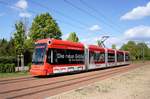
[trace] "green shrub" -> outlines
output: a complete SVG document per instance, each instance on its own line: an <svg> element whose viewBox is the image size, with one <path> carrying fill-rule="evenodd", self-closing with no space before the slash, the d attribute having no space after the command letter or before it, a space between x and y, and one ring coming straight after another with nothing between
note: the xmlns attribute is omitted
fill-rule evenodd
<svg viewBox="0 0 150 99"><path fill-rule="evenodd" d="M9 68L10 70L11 66L10 64L5 64L5 72L8 73L9 73Z"/></svg>
<svg viewBox="0 0 150 99"><path fill-rule="evenodd" d="M30 70L32 63L28 63L27 65L29 68Z"/></svg>
<svg viewBox="0 0 150 99"><path fill-rule="evenodd" d="M145 57L145 60L150 60L150 57Z"/></svg>
<svg viewBox="0 0 150 99"><path fill-rule="evenodd" d="M16 68L15 64L11 64L11 72L15 72L15 66Z"/></svg>
<svg viewBox="0 0 150 99"><path fill-rule="evenodd" d="M0 72L2 73L3 68L4 64L0 64Z"/></svg>
<svg viewBox="0 0 150 99"><path fill-rule="evenodd" d="M16 58L12 56L5 56L7 57L4 56L2 57L0 57L0 63L6 64L9 63L16 63Z"/></svg>
<svg viewBox="0 0 150 99"><path fill-rule="evenodd" d="M6 73L15 72L15 64L12 64L9 63L5 64L0 64L0 72L2 73Z"/></svg>

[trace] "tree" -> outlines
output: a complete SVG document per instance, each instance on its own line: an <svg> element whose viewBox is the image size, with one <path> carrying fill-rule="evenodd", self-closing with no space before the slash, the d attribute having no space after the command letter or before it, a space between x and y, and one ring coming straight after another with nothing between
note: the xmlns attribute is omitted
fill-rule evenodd
<svg viewBox="0 0 150 99"><path fill-rule="evenodd" d="M23 55L25 48L25 38L26 40L25 34L25 30L24 25L22 21L18 21L15 25L16 31L14 34L14 43L17 55L19 55L21 58L21 66L24 66L24 62ZM19 59L19 57L17 58ZM17 61L19 62L19 60ZM17 64L19 65L19 63Z"/></svg>
<svg viewBox="0 0 150 99"><path fill-rule="evenodd" d="M129 51L132 59L137 59L138 58L137 51L137 47L135 42L133 41L128 41L127 44L123 44L123 47L122 45L121 50Z"/></svg>
<svg viewBox="0 0 150 99"><path fill-rule="evenodd" d="M139 59L143 59L145 57L149 57L149 49L147 45L144 43L142 42L137 44L138 52L138 57Z"/></svg>
<svg viewBox="0 0 150 99"><path fill-rule="evenodd" d="M112 49L116 49L116 45L114 44L112 44Z"/></svg>
<svg viewBox="0 0 150 99"><path fill-rule="evenodd" d="M31 40L33 39L27 38L25 42L25 47L24 58L27 60L24 60L26 66L32 65L31 64L32 60L32 56L34 49L34 42Z"/></svg>
<svg viewBox="0 0 150 99"><path fill-rule="evenodd" d="M128 41L128 43L123 45L121 48L123 50L129 51L132 59L137 59L135 60L142 59L145 57L148 58L150 57L149 49L148 46L144 43L137 43L137 44L133 41Z"/></svg>
<svg viewBox="0 0 150 99"><path fill-rule="evenodd" d="M70 33L69 37L66 39L69 41L75 42L79 42L79 38L77 36L75 32L71 32L73 33Z"/></svg>
<svg viewBox="0 0 150 99"><path fill-rule="evenodd" d="M7 49L7 54L8 52L9 56L14 56L15 58L16 51L15 50L14 39L12 38L10 38L9 42L8 40L8 45L6 49Z"/></svg>
<svg viewBox="0 0 150 99"><path fill-rule="evenodd" d="M20 54L18 55L23 54L25 46L24 48L25 37L26 39L25 34L25 32L24 25L22 21L18 21L15 25L16 31L14 34L14 42L15 48L17 52L17 54Z"/></svg>
<svg viewBox="0 0 150 99"><path fill-rule="evenodd" d="M37 15L34 19L32 23L32 25L30 29L30 38L34 40L40 39L49 38L61 39L62 34L57 23L56 22L49 13L42 13L44 14Z"/></svg>
<svg viewBox="0 0 150 99"><path fill-rule="evenodd" d="M4 39L0 40L0 56L6 56L8 54L6 50L7 50L8 42L8 41L3 38Z"/></svg>

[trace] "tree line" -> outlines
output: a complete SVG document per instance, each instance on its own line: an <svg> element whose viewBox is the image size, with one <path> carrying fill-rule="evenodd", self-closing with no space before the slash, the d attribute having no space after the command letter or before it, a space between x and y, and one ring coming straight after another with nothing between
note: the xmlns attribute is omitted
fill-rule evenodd
<svg viewBox="0 0 150 99"><path fill-rule="evenodd" d="M130 53L131 59L134 60L141 60L145 59L146 60L150 60L150 49L146 43L144 42L140 42L136 43L135 41L128 41L127 43L122 45L120 49L123 50L131 52Z"/></svg>
<svg viewBox="0 0 150 99"><path fill-rule="evenodd" d="M33 49L34 51L34 42L39 39L49 38L62 39L62 33L59 26L56 21L52 17L49 13L43 13L38 15L33 19L30 29L28 30L30 31L26 31L26 27L24 21L20 20L17 21L14 26L15 26L15 31L10 39L11 40L1 39L0 40L0 64L14 63L16 66L17 64L18 57L22 57L23 56L25 60L24 61L23 63L26 63L23 65L29 65L31 64ZM75 32L72 32L67 39L67 40L71 41L78 42L79 40ZM18 61L20 62L22 61ZM22 63L18 63L20 64Z"/></svg>

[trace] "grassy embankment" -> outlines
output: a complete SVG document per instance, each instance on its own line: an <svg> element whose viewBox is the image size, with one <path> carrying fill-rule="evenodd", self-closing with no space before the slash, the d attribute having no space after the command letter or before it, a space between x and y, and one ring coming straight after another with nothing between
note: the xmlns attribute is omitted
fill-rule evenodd
<svg viewBox="0 0 150 99"><path fill-rule="evenodd" d="M29 72L28 72L22 71L24 72L20 72L8 73L0 73L0 78L15 77L25 76L29 75Z"/></svg>

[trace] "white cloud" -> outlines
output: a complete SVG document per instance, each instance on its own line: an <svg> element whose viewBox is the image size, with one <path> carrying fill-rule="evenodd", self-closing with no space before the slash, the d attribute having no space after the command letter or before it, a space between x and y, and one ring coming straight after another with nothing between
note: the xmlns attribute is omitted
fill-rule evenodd
<svg viewBox="0 0 150 99"><path fill-rule="evenodd" d="M95 32L101 30L101 27L98 25L94 25L89 28L89 29L91 32Z"/></svg>
<svg viewBox="0 0 150 99"><path fill-rule="evenodd" d="M150 2L148 2L146 6L140 6L133 9L129 12L124 15L119 19L123 20L133 20L140 19L147 16L150 16Z"/></svg>
<svg viewBox="0 0 150 99"><path fill-rule="evenodd" d="M62 37L63 40L65 40L69 37L69 33L65 34L63 34Z"/></svg>
<svg viewBox="0 0 150 99"><path fill-rule="evenodd" d="M28 18L32 16L30 13L26 12L20 12L19 15L21 17L28 17Z"/></svg>
<svg viewBox="0 0 150 99"><path fill-rule="evenodd" d="M22 17L27 17L28 18L32 16L32 14L28 12L27 13L28 4L27 0L18 0L18 2L17 2L13 5L9 7L17 11L19 11L19 16Z"/></svg>
<svg viewBox="0 0 150 99"><path fill-rule="evenodd" d="M124 44L128 42L129 40L133 40L137 41L137 40L139 41L150 42L150 26L146 26L140 25L142 26L137 26L129 29L125 31L122 35L123 36L111 36L104 42L106 47L111 48L112 44L115 44L118 50L123 44ZM101 40L102 36L95 37L91 36L89 36L89 37L81 39L80 41L83 43L88 45L90 44L94 45L92 44L97 44L97 40Z"/></svg>
<svg viewBox="0 0 150 99"><path fill-rule="evenodd" d="M114 44L115 44L118 50L122 45L122 44L126 42L126 41L124 37L111 37L107 40L106 40L105 44L107 47L111 47L113 43Z"/></svg>
<svg viewBox="0 0 150 99"><path fill-rule="evenodd" d="M124 37L111 37L107 39L104 43L107 48L111 48L112 44L115 44L118 50L122 45L122 44L127 42L127 39L126 41ZM81 42L88 45L92 44L93 45L97 45L97 40L101 40L102 36L98 36L100 37L92 37L81 39Z"/></svg>
<svg viewBox="0 0 150 99"><path fill-rule="evenodd" d="M19 8L24 10L27 9L28 5L27 1L25 0L19 0L15 5L15 7Z"/></svg>
<svg viewBox="0 0 150 99"><path fill-rule="evenodd" d="M127 32L126 30L124 34L126 38L126 39L131 40L139 40L146 41L150 40L150 26L146 26L140 25L142 26L137 26L127 30Z"/></svg>

